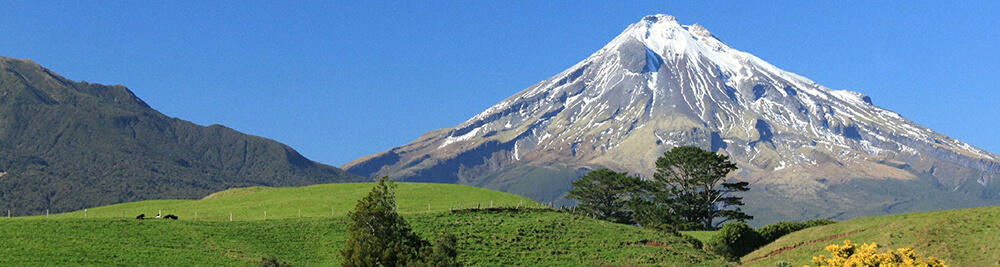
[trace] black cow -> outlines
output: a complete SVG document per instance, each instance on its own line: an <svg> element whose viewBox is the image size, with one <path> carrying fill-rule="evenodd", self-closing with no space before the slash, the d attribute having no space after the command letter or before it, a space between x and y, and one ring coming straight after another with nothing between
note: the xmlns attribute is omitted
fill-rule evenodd
<svg viewBox="0 0 1000 267"><path fill-rule="evenodd" d="M169 214L164 217L166 219L170 219L177 220L178 218L178 216L171 214Z"/></svg>
<svg viewBox="0 0 1000 267"><path fill-rule="evenodd" d="M141 214L137 216L136 219L142 220L145 219L145 214Z"/></svg>

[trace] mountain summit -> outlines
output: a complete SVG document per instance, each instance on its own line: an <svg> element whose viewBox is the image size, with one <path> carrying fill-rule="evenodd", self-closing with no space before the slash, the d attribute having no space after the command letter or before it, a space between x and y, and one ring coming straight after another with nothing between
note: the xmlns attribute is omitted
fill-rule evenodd
<svg viewBox="0 0 1000 267"><path fill-rule="evenodd" d="M521 194L543 202L562 202L571 182L590 170L603 167L635 173L651 179L656 158L674 146L693 145L729 155L741 168L731 178L751 182L747 211L759 218L758 225L772 221L824 217L840 219L868 215L984 205L1000 204L1000 157L938 133L873 104L868 96L856 92L830 89L801 76L776 67L748 53L737 50L725 44L700 25L681 25L673 16L653 15L631 25L603 48L567 70L515 94L456 127L431 131L410 144L355 160L342 167L361 176L386 175L400 180L467 184Z"/></svg>

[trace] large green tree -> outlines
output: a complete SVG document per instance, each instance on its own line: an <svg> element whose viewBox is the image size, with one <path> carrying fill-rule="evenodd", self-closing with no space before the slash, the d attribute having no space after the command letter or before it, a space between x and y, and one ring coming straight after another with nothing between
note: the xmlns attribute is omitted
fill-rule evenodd
<svg viewBox="0 0 1000 267"><path fill-rule="evenodd" d="M456 253L454 236L444 235L437 245L433 247L414 233L406 221L397 212L395 198L395 186L393 181L387 181L387 177L382 177L367 196L358 201L355 210L348 214L352 222L347 229L349 237L345 248L339 252L343 258L342 266L460 266L455 259Z"/></svg>
<svg viewBox="0 0 1000 267"><path fill-rule="evenodd" d="M599 169L588 173L580 179L572 183L574 188L568 192L568 198L574 199L578 201L577 209L581 212L591 215L599 219L618 223L633 224L632 212L628 206L629 201L636 199L643 182L639 177L631 176L624 172L617 172L607 169Z"/></svg>
<svg viewBox="0 0 1000 267"><path fill-rule="evenodd" d="M727 182L726 176L737 168L736 164L730 162L728 156L719 154L696 147L690 146L680 146L672 149L657 159L654 180L659 194L673 200L672 210L682 221L687 223L684 228L689 228L696 223L701 229L708 230L714 229L728 221L744 221L754 218L741 211L740 206L744 205L741 197L733 193L749 191L749 183L740 181Z"/></svg>

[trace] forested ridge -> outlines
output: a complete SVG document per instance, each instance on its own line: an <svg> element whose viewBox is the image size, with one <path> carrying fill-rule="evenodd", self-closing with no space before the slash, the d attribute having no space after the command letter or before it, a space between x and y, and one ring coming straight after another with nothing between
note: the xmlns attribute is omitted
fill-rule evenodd
<svg viewBox="0 0 1000 267"><path fill-rule="evenodd" d="M169 117L153 109L123 85L110 86L69 80L31 61L0 57L0 208L10 211L13 216L68 211L109 204L148 199L199 198L224 189L257 185L270 186L297 186L321 183L363 181L367 179L307 159L290 147L266 138L244 134L221 125L202 126L176 118Z"/></svg>

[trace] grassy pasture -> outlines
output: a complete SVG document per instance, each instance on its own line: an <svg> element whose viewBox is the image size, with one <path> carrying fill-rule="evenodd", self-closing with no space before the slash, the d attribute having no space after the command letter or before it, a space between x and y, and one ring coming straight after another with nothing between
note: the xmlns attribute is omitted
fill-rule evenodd
<svg viewBox="0 0 1000 267"><path fill-rule="evenodd" d="M262 257L273 255L296 266L338 266L341 260L338 252L346 242L347 212L372 187L371 183L322 185L292 188L246 188L223 191L201 200L164 200L135 202L88 209L86 219L82 211L44 216L0 218L0 266L139 266L162 265L195 266L256 266ZM397 198L401 212L417 233L432 241L438 233L448 232L458 236L459 260L471 266L726 266L726 262L716 256L692 247L675 235L602 221L541 208L488 209L490 200L496 206L518 206L539 207L539 203L514 195L466 186L435 184L398 183ZM180 220L134 219L136 213L154 214L161 209L166 213L180 215ZM228 212L234 212L234 221L229 221ZM334 217L328 212L331 207L338 213ZM461 205L466 210L448 211ZM267 221L263 217L263 209L268 211ZM482 206L477 210L467 210L472 206ZM198 212L198 220L194 220L193 212Z"/></svg>
<svg viewBox="0 0 1000 267"><path fill-rule="evenodd" d="M744 266L773 266L780 261L790 262L794 266L809 264L814 255L830 255L823 249L829 244L842 244L844 240L849 240L853 243L878 243L883 251L890 248L913 247L918 255L931 256L945 260L949 266L1000 266L1000 206L913 213L873 217L864 217L828 225L809 228L789 234L743 257Z"/></svg>
<svg viewBox="0 0 1000 267"><path fill-rule="evenodd" d="M237 188L219 192L199 200L152 200L118 204L65 213L49 215L49 218L134 218L141 213L151 218L161 211L163 215L174 214L185 220L194 220L197 212L197 220L229 221L230 213L235 221L263 220L266 211L268 219L274 219L346 216L346 212L353 210L358 200L370 191L375 183L339 183L297 187L259 187ZM400 213L404 214L434 212L442 212L461 207L466 208L478 206L489 207L491 203L495 206L510 206L541 207L538 202L519 196L470 186L447 184L410 183L397 183L397 201ZM47 216L22 217L28 219L43 219Z"/></svg>
<svg viewBox="0 0 1000 267"><path fill-rule="evenodd" d="M273 255L296 266L337 266L341 260L338 252L346 242L347 217L334 218L298 218L240 221L144 220L104 218L90 219L69 218L40 220L0 220L0 265L11 266L95 265L100 266L146 266L158 263L182 266L254 266L264 256ZM459 260L470 266L589 266L600 265L623 266L635 265L652 266L727 266L722 259L684 243L679 237L654 231L596 220L560 212L541 210L499 211L469 211L408 214L406 218L418 233L431 240L440 232L451 232L459 238Z"/></svg>

